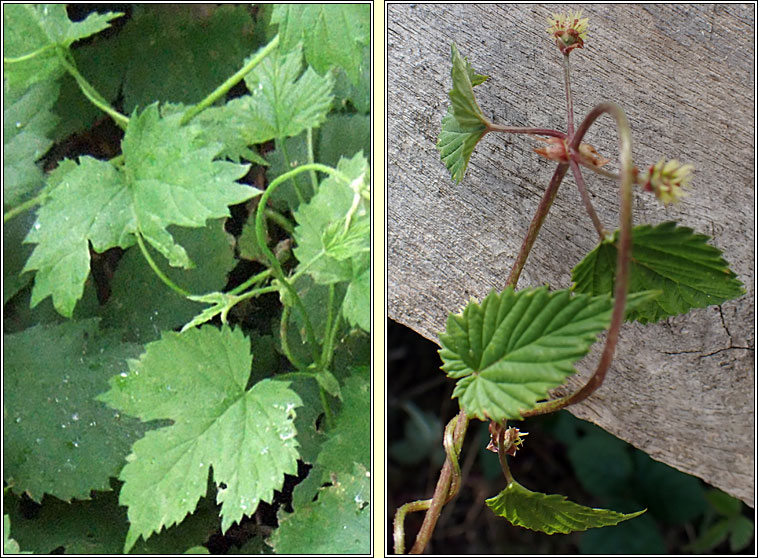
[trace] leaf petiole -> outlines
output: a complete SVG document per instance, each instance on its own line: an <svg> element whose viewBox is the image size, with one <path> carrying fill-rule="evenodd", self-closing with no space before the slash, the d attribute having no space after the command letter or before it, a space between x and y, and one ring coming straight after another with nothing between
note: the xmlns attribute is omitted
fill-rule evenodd
<svg viewBox="0 0 758 558"><path fill-rule="evenodd" d="M181 125L187 124L194 117L226 94L230 90L251 71L269 54L278 46L279 40L278 33L274 38L237 72L226 80L217 88L204 99L187 110L181 120Z"/></svg>
<svg viewBox="0 0 758 558"><path fill-rule="evenodd" d="M163 283L173 290L182 297L188 298L192 296L192 294L175 284L171 279L167 277L154 261L147 249L142 238L141 234L137 233L135 236L138 244L143 255L150 266Z"/></svg>

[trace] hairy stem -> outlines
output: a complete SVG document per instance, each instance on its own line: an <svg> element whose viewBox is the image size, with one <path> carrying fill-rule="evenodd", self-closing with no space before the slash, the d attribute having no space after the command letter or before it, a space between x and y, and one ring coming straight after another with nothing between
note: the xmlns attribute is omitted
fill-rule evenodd
<svg viewBox="0 0 758 558"><path fill-rule="evenodd" d="M448 452L446 460L441 471L435 491L421 527L410 554L421 554L428 543L443 507L455 494L451 492L454 476L461 476L456 453ZM462 409L454 419L456 422L453 437L454 445L459 449L462 444L468 424L468 418Z"/></svg>
<svg viewBox="0 0 758 558"><path fill-rule="evenodd" d="M515 288L526 261L543 223L557 194L560 185L569 167L567 163L561 163L557 167L532 219L526 236L523 242L516 260L506 283L509 286Z"/></svg>
<svg viewBox="0 0 758 558"><path fill-rule="evenodd" d="M564 70L564 78L567 107L567 134L570 139L574 134L574 120L573 101L570 82L570 74L569 53L564 53L564 62L563 66Z"/></svg>
<svg viewBox="0 0 758 558"><path fill-rule="evenodd" d="M593 206L590 198L578 163L572 158L569 162L579 193L585 208L601 240L603 240L606 236L606 232Z"/></svg>
<svg viewBox="0 0 758 558"><path fill-rule="evenodd" d="M629 122L620 106L614 103L602 103L594 108L585 118L579 127L569 147L576 148L589 128L600 115L607 113L616 120L620 152L621 174L619 222L620 234L617 261L613 311L604 349L599 362L591 378L577 391L567 396L538 404L535 408L521 413L524 418L552 412L583 400L596 390L602 383L613 359L620 329L624 319L624 312L627 295L630 253L631 253L632 205L633 185L635 181L632 157L632 142Z"/></svg>
<svg viewBox="0 0 758 558"><path fill-rule="evenodd" d="M80 74L73 61L73 57L69 60L70 53L66 56L61 56L61 64L76 81L82 92L87 98L93 104L112 118L120 128L125 130L129 122L129 118L116 111L88 81Z"/></svg>
<svg viewBox="0 0 758 558"><path fill-rule="evenodd" d="M565 133L552 129L525 127L502 126L487 121L486 125L485 134L490 132L511 133L519 133L533 135L542 135L556 137L563 139L568 138Z"/></svg>

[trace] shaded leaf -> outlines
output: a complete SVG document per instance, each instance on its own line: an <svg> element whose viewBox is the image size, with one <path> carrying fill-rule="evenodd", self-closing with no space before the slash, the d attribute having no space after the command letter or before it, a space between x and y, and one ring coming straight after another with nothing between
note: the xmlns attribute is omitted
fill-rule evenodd
<svg viewBox="0 0 758 558"><path fill-rule="evenodd" d="M572 296L568 290L550 292L544 287L516 292L510 287L501 293L491 292L482 303L470 302L461 314L450 314L445 333L440 334L442 367L448 376L458 380L453 394L470 417L498 421L521 418L520 411L533 408L538 400L546 398L549 390L562 384L565 378L576 372L572 365L586 354L599 333L609 325L612 306L611 297Z"/></svg>
<svg viewBox="0 0 758 558"><path fill-rule="evenodd" d="M102 311L105 325L127 329L128 338L144 343L158 339L161 331L173 330L184 325L202 310L202 296L186 298L173 291L158 278L145 259L138 247L132 247L122 256L110 284L110 296ZM203 228L190 228L169 227L170 231L180 245L185 248L190 258L198 264L192 269L171 268L161 256L151 253L155 263L171 280L184 289L193 293L213 293L224 288L227 282L227 275L233 268L236 262L228 235L224 230L223 220L212 220Z"/></svg>
<svg viewBox="0 0 758 558"><path fill-rule="evenodd" d="M321 481L328 481L330 473L342 471L351 471L354 463L360 463L365 469L370 469L371 459L371 411L370 386L367 373L363 374L358 373L348 378L342 387L342 396L343 404L336 416L334 428L327 432L327 438L324 442L316 462L324 467L324 475Z"/></svg>
<svg viewBox="0 0 758 558"><path fill-rule="evenodd" d="M369 69L362 65L364 46L370 44L370 6L366 4L322 4L318 5L296 4L281 4L274 7L270 23L279 25L280 47L287 52L303 40L306 59L319 73L324 73L333 65L343 68L353 83L358 83L363 73Z"/></svg>
<svg viewBox="0 0 758 558"><path fill-rule="evenodd" d="M496 514L505 518L514 525L524 527L549 534L560 533L566 534L575 531L583 531L591 528L617 524L621 522L641 515L645 510L629 514L623 514L610 510L586 507L567 500L563 495L550 495L530 491L513 480L498 496L486 500L486 504Z"/></svg>
<svg viewBox="0 0 758 558"><path fill-rule="evenodd" d="M21 552L19 545L14 539L10 538L11 522L10 518L7 514L4 515L3 534L4 541L3 548L3 554L30 554L31 552L27 551Z"/></svg>
<svg viewBox="0 0 758 558"><path fill-rule="evenodd" d="M123 543L129 527L126 509L118 504L118 482L114 482L114 492L94 492L91 499L67 503L46 495L40 508L29 518L22 513L19 499L5 496L5 510L12 516L16 536L22 545L38 554L51 554L62 546L65 553L82 555L121 554L123 550ZM180 524L165 530L146 541L138 541L132 550L131 554L148 554L171 555L182 551L193 542L199 544L207 540L210 534L219 528L218 508L208 499L202 498L196 511Z"/></svg>
<svg viewBox="0 0 758 558"><path fill-rule="evenodd" d="M138 107L144 107L155 101L191 104L199 102L241 67L245 58L256 46L257 42L253 32L253 21L247 5L221 5L212 7L136 4L130 19L115 39L111 49L118 53L117 65L123 69L123 81L124 111L131 112Z"/></svg>
<svg viewBox="0 0 758 558"><path fill-rule="evenodd" d="M65 4L10 4L3 7L3 31L4 77L10 87L22 90L36 82L57 79L64 71L62 64L63 53L57 47L67 49L76 41L99 32L109 26L109 21L123 14L110 12L105 14L92 13L82 22L71 22L68 18Z"/></svg>
<svg viewBox="0 0 758 558"><path fill-rule="evenodd" d="M355 466L353 472L334 475L333 485L319 489L317 500L300 506L291 515L280 511L279 526L274 532L269 542L278 554L370 554L370 475L363 466Z"/></svg>
<svg viewBox="0 0 758 558"><path fill-rule="evenodd" d="M109 478L118 474L133 442L145 432L146 426L132 419L120 415L93 398L107 387L107 379L125 369L127 357L138 356L141 346L120 343L120 332L110 333L99 331L97 319L53 325L35 326L16 334L4 335L4 411L7 417L4 423L4 477L16 494L26 493L37 502L46 493L64 500L88 498L91 490L110 490Z"/></svg>
<svg viewBox="0 0 758 558"><path fill-rule="evenodd" d="M179 522L195 509L198 499L205 494L209 470L213 466L213 478L219 486L217 500L222 506L222 532L246 515L253 514L261 500L271 502L274 490L281 489L285 474L296 474L298 453L294 425L294 408L303 403L285 382L262 380L246 391L251 366L250 343L240 329L206 327L179 334L164 333L161 340L148 344L140 360L129 362L130 372L111 379L111 390L99 397L113 407L144 420L172 419L173 425L149 433L135 444L120 477L124 482L119 502L127 507L130 526L125 545L127 552L141 535L145 539L162 528Z"/></svg>
<svg viewBox="0 0 758 558"><path fill-rule="evenodd" d="M3 119L3 204L9 207L17 206L43 185L44 175L37 162L49 149L53 142L50 136L59 119L51 110L59 93L59 83L51 81L34 84L21 95L6 91L3 102L4 106Z"/></svg>
<svg viewBox="0 0 758 558"><path fill-rule="evenodd" d="M666 317L685 313L694 308L701 308L721 303L745 294L742 285L723 258L721 251L707 243L709 236L694 233L690 228L677 226L675 222L667 222L657 225L643 225L635 227L632 232L632 250L629 277L629 293L655 289L661 291L659 296L627 313L627 319L639 321L643 323L658 321ZM612 239L604 241L584 258L572 271L575 291L596 295L612 293L615 281L618 234L617 230Z"/></svg>

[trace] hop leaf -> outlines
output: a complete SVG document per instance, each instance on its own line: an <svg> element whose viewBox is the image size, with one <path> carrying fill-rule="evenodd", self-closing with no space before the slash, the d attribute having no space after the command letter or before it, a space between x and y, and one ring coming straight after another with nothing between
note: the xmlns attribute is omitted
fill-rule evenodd
<svg viewBox="0 0 758 558"><path fill-rule="evenodd" d="M629 274L629 292L633 293L646 290L655 289L659 291L659 295L627 312L627 318L645 323L649 321L655 322L669 316L686 313L693 308L702 308L737 297L744 293L741 283L721 255L721 251L707 243L708 236L693 233L692 229L678 226L673 222L667 222L655 226L645 225L635 227L632 232L632 250ZM618 234L617 230L612 238L602 242L572 270L575 291L596 295L612 293L615 282Z"/></svg>
<svg viewBox="0 0 758 558"><path fill-rule="evenodd" d="M473 87L482 83L486 80L487 76L476 74L471 66L465 58L461 57L454 43L451 47L453 89L449 93L452 104L442 122L442 127L437 145L442 159L455 181L460 182L463 178L469 160L474 148L486 132L489 123L477 103L473 91Z"/></svg>
<svg viewBox="0 0 758 558"><path fill-rule="evenodd" d="M628 515L609 510L586 507L567 500L565 496L532 492L513 480L498 496L486 500L486 504L496 514L505 518L514 525L524 527L549 534L560 533L566 534L575 531L584 531L590 528L614 525L642 514L646 509Z"/></svg>
<svg viewBox="0 0 758 558"><path fill-rule="evenodd" d="M47 179L52 188L50 199L39 211L37 222L24 240L37 244L23 271L37 270L31 304L35 305L52 294L54 307L64 316L71 316L76 302L82 295L89 268L89 242L98 253L116 246L127 248L135 243L135 234L140 234L174 265L188 268L192 265L184 249L176 243L166 228L170 225L201 228L209 218L229 216L228 205L243 202L261 191L234 182L246 172L247 166L213 160L218 147L197 141L200 130L194 126L181 126L179 113L161 119L156 105L152 105L142 113L131 117L123 142L125 164L123 168L86 156L77 164L69 160L63 162Z"/></svg>
<svg viewBox="0 0 758 558"><path fill-rule="evenodd" d="M567 377L575 373L573 363L585 355L597 336L610 322L612 301L609 295L593 298L586 295L572 296L568 290L549 292L546 287L516 292L510 287L501 293L491 292L481 304L472 301L460 315L449 315L446 332L440 335L442 367L449 377L458 379L453 396L459 398L461 406L469 416L499 422L505 419L520 419L521 411L533 408L537 401L546 397L549 390L562 384Z"/></svg>
<svg viewBox="0 0 758 558"><path fill-rule="evenodd" d="M64 73L62 52L57 48L68 49L74 42L99 32L109 26L109 21L122 15L121 13L91 14L82 22L71 22L68 18L65 4L10 4L3 7L3 18L4 76L10 88L22 91L35 82L54 80Z"/></svg>
<svg viewBox="0 0 758 558"><path fill-rule="evenodd" d="M172 419L173 425L150 432L135 444L120 477L124 482L119 503L128 507L130 527L125 546L127 552L141 534L144 538L166 526L179 522L196 508L198 500L206 492L209 469L213 466L213 478L219 486L217 501L221 504L222 532L244 516L254 513L260 500L271 502L274 490L281 489L285 474L296 474L298 453L294 424L294 408L303 403L286 382L263 380L246 390L251 367L250 342L239 329L205 327L180 334L164 333L161 340L148 344L141 359L129 362L130 372L112 378L110 391L98 397L111 406L146 421L157 419Z"/></svg>

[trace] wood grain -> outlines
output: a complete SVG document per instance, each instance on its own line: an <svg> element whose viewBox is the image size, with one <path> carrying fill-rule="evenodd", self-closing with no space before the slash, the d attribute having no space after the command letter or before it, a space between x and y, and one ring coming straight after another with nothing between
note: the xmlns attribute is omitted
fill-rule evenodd
<svg viewBox="0 0 758 558"><path fill-rule="evenodd" d="M603 386L589 400L570 409L575 415L591 421L673 467L694 475L754 506L755 449L754 282L755 243L754 172L754 5L646 5L578 5L591 20L586 48L572 53L572 85L577 123L597 103L612 99L625 109L633 130L635 163L642 168L666 155L697 167L691 195L681 205L663 210L649 195L639 194L635 202L635 223L656 223L672 219L712 237L748 291L742 298L647 326L627 323L622 330L616 361ZM454 42L478 72L492 77L476 89L484 114L499 124L565 129L565 104L560 55L545 33L550 7L535 5L442 5L412 4L387 6L388 52L388 316L435 341L450 311L459 311L471 297L481 299L492 289L502 289L529 222L555 166L532 153L538 142L522 136L488 135L476 149L462 184L453 184L435 148L450 85L450 42ZM583 210L572 179L567 177L524 270L518 288L546 284L558 288L570 286L570 269L597 243L596 234ZM606 228L616 228L617 186L613 182L584 173L596 208ZM601 117L585 139L617 164L617 140L611 118ZM595 351L579 364L580 374L568 384L575 389L593 368L600 351Z"/></svg>

